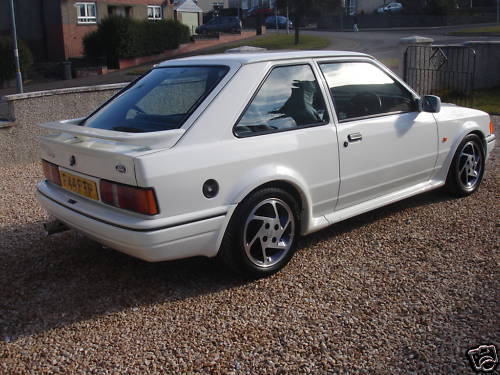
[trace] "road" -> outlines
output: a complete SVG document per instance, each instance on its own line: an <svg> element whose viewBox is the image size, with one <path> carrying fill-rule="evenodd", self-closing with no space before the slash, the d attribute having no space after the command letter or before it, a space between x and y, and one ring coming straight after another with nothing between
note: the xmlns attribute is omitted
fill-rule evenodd
<svg viewBox="0 0 500 375"><path fill-rule="evenodd" d="M434 39L434 44L461 44L467 41L476 40L483 41L489 41L493 40L500 41L500 37L475 37L453 36L446 34L464 27L458 27L454 28L431 28L419 29L386 31L376 31L372 30L356 32L308 31L303 31L304 34L319 36L329 39L331 43L329 49L354 51L366 53L371 55L382 61L392 69L396 69L400 57L399 42L401 38L417 35Z"/></svg>

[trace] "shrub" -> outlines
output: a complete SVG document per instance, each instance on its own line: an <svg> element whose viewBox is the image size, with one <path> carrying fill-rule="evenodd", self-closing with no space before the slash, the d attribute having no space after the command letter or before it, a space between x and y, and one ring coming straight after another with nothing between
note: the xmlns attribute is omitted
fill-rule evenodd
<svg viewBox="0 0 500 375"><path fill-rule="evenodd" d="M0 82L4 82L11 79L15 79L16 72L14 56L13 51L13 45L11 37L0 37L0 56L2 56L0 59ZM25 73L29 70L33 62L33 58L30 50L26 44L22 41L18 39L18 46L20 63L22 72Z"/></svg>
<svg viewBox="0 0 500 375"><path fill-rule="evenodd" d="M104 47L99 34L97 31L98 30L87 33L84 37L83 40L83 45L86 56L94 62L95 62L102 57L105 57L105 52Z"/></svg>
<svg viewBox="0 0 500 375"><path fill-rule="evenodd" d="M168 49L174 49L178 47L180 43L188 41L190 37L189 28L177 21L169 20L152 21L148 20L140 21L117 16L113 16L105 19L102 23L98 25L98 29L86 35L83 42L86 57L94 61L101 57L105 56L109 67L117 67L119 58L129 58L157 54L163 52Z"/></svg>

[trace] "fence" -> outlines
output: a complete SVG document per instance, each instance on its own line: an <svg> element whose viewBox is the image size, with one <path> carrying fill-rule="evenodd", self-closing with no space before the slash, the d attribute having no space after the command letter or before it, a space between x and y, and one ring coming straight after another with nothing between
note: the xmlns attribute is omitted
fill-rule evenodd
<svg viewBox="0 0 500 375"><path fill-rule="evenodd" d="M433 45L412 45L406 48L404 55L404 66L403 79L421 95L431 94L440 96L445 101L467 106L472 106L476 58L476 52L471 48L466 46L450 45L445 46Z"/></svg>

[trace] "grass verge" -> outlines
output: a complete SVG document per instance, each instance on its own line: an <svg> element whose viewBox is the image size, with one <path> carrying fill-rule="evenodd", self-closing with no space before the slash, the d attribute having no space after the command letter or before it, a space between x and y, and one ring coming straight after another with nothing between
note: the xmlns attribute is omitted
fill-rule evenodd
<svg viewBox="0 0 500 375"><path fill-rule="evenodd" d="M500 114L500 86L495 88L483 89L478 90L474 90L473 97L473 107L484 111L490 113L495 113Z"/></svg>
<svg viewBox="0 0 500 375"><path fill-rule="evenodd" d="M487 26L471 28L456 31L449 33L452 35L460 36L465 35L465 36L474 35L481 36L496 35L500 35L500 25L495 25L497 26Z"/></svg>

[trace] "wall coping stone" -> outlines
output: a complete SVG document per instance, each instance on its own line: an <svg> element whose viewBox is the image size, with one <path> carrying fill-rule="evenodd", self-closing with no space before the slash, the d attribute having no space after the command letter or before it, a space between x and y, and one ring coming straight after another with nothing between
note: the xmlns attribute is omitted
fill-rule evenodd
<svg viewBox="0 0 500 375"><path fill-rule="evenodd" d="M500 45L500 41L466 41L468 42L464 42L463 45Z"/></svg>
<svg viewBox="0 0 500 375"><path fill-rule="evenodd" d="M119 89L126 86L130 83L129 82L109 84L102 85L88 86L65 88L31 92L19 94L14 94L3 96L2 99L8 101L12 101L40 97L58 95L62 95L72 93L102 91Z"/></svg>
<svg viewBox="0 0 500 375"><path fill-rule="evenodd" d="M408 37L400 38L399 44L411 44L426 43L430 43L434 42L434 39L426 37L418 36L410 36Z"/></svg>

